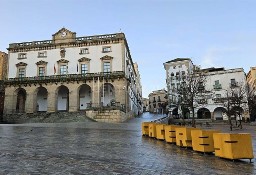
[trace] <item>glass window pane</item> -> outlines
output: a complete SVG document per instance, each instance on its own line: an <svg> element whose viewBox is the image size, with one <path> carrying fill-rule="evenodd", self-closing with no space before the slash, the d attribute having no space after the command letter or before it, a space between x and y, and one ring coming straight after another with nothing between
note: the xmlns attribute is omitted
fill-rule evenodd
<svg viewBox="0 0 256 175"><path fill-rule="evenodd" d="M61 65L60 68L60 74L63 75L63 74L67 74L67 66L65 65Z"/></svg>
<svg viewBox="0 0 256 175"><path fill-rule="evenodd" d="M110 72L111 71L110 68L110 62L104 62L103 67L103 72Z"/></svg>
<svg viewBox="0 0 256 175"><path fill-rule="evenodd" d="M88 65L86 64L81 64L81 74L85 74L88 73Z"/></svg>
<svg viewBox="0 0 256 175"><path fill-rule="evenodd" d="M44 76L45 74L45 68L43 67L39 67L39 76Z"/></svg>
<svg viewBox="0 0 256 175"><path fill-rule="evenodd" d="M25 77L25 68L19 68L18 76L21 77Z"/></svg>

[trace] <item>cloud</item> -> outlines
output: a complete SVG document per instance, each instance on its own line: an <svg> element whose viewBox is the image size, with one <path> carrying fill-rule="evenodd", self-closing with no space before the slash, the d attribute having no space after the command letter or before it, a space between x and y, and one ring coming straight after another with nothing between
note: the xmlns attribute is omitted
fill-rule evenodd
<svg viewBox="0 0 256 175"><path fill-rule="evenodd" d="M237 48L233 47L220 48L212 47L214 48L209 48L204 55L203 55L201 60L200 63L201 68L218 67L223 67L223 60L226 60L230 57L227 57L229 54L235 51L237 51Z"/></svg>

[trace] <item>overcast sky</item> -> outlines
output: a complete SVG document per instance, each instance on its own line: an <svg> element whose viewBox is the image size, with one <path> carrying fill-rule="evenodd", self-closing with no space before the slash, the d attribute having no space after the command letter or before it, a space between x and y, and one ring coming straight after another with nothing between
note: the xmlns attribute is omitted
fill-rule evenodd
<svg viewBox="0 0 256 175"><path fill-rule="evenodd" d="M52 35L63 27L77 33L77 36L82 36L120 32L120 30L125 33L130 49L133 61L138 63L143 89L143 96L146 98L151 91L159 89L166 88L165 80L166 76L163 63L172 59L185 57L192 59L194 64L201 65L202 68L211 67L240 68L244 68L245 72L249 71L250 67L256 66L256 0L39 0L0 0L0 50L7 52L9 43L51 39Z"/></svg>

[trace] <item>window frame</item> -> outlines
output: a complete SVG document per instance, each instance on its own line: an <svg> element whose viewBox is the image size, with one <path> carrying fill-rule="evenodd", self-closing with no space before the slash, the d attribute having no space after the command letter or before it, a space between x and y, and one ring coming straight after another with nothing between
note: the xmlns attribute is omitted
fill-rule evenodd
<svg viewBox="0 0 256 175"><path fill-rule="evenodd" d="M87 62L87 64L85 63L81 63L80 66L81 74L87 74L89 69L89 66ZM86 66L84 68L86 67L87 69L83 69L83 66Z"/></svg>
<svg viewBox="0 0 256 175"><path fill-rule="evenodd" d="M18 57L19 61L21 59L27 59L27 53L18 53Z"/></svg>
<svg viewBox="0 0 256 175"><path fill-rule="evenodd" d="M82 48L81 47L80 52L79 54L83 55L84 54L89 54L89 48Z"/></svg>
<svg viewBox="0 0 256 175"><path fill-rule="evenodd" d="M111 46L103 46L102 49L102 53L105 53L112 52Z"/></svg>
<svg viewBox="0 0 256 175"><path fill-rule="evenodd" d="M38 58L46 58L47 56L47 51L42 51L38 52Z"/></svg>

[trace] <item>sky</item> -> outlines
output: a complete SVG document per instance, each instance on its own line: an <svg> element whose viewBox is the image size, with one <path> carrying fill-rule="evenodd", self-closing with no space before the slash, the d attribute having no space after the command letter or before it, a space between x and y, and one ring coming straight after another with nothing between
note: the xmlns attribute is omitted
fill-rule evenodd
<svg viewBox="0 0 256 175"><path fill-rule="evenodd" d="M80 36L86 36L111 33L124 32L128 43L133 61L138 63L141 78L143 97L148 97L148 94L154 90L166 88L166 72L162 64L176 58L191 58L194 64L199 65L203 68L212 67L225 67L226 69L239 68L244 68L245 73L249 72L250 67L256 66L256 9L256 0L39 0L0 0L0 50L6 52L10 43L43 40L51 39L52 35L60 29L64 27Z"/></svg>

